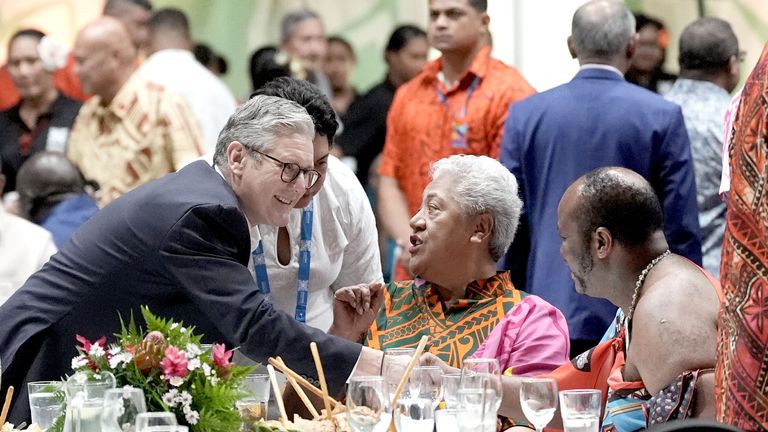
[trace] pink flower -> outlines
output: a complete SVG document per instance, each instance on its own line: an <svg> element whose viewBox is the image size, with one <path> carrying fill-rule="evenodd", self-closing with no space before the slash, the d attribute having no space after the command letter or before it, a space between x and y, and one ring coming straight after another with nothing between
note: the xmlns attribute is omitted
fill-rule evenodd
<svg viewBox="0 0 768 432"><path fill-rule="evenodd" d="M215 344L213 348L213 360L216 365L223 370L226 370L229 365L232 364L230 360L233 354L232 350L226 352L226 348L224 344Z"/></svg>
<svg viewBox="0 0 768 432"><path fill-rule="evenodd" d="M167 380L174 377L184 378L188 372L188 367L186 355L185 353L174 346L169 346L165 351L165 356L161 362L160 365Z"/></svg>

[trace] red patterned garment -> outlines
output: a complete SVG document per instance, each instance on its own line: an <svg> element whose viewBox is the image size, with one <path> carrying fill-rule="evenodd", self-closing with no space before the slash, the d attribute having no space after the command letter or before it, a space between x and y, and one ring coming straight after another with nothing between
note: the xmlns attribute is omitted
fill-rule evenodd
<svg viewBox="0 0 768 432"><path fill-rule="evenodd" d="M767 44L756 67L747 79L735 121L730 145L731 187L728 203L727 223L722 256L721 281L725 297L719 320L719 329L716 394L718 420L746 430L768 430L768 185L768 164L766 158L768 151L768 50Z"/></svg>

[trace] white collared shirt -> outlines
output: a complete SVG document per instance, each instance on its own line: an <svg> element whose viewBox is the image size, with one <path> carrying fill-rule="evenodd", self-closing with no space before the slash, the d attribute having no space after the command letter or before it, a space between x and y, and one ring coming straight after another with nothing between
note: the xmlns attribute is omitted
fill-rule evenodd
<svg viewBox="0 0 768 432"><path fill-rule="evenodd" d="M605 64L598 64L591 63L585 64L580 66L580 70L593 69L600 69L610 71L615 73L624 78L624 74L620 70L613 66Z"/></svg>

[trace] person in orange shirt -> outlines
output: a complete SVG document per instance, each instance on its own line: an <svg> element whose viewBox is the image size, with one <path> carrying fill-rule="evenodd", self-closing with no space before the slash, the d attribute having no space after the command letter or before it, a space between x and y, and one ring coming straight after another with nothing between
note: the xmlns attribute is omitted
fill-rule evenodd
<svg viewBox="0 0 768 432"><path fill-rule="evenodd" d="M149 21L151 17L152 6L149 0L107 0L102 15L115 17L124 25L129 34L131 40L139 53L145 47L149 37ZM83 102L91 96L85 92L74 70L74 58L69 55L65 66L53 72L53 83L65 96ZM7 70L7 65L3 65L0 69L0 111L7 109L19 103L20 96Z"/></svg>
<svg viewBox="0 0 768 432"><path fill-rule="evenodd" d="M379 214L387 234L401 245L400 264L394 280L411 279L405 271L409 257L405 245L409 244L410 230L408 220L419 208L422 193L429 181L430 163L454 154L485 155L496 158L499 151L501 133L509 105L534 93L533 87L513 68L491 57L488 34L489 17L486 0L429 0L428 38L431 46L441 51L442 57L426 65L419 75L398 89L388 115L387 135L379 172L381 176L378 192Z"/></svg>

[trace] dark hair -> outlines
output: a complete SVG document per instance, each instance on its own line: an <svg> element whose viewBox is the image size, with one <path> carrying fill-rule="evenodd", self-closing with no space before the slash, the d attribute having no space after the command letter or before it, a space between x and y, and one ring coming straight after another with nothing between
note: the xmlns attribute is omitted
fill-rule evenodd
<svg viewBox="0 0 768 432"><path fill-rule="evenodd" d="M188 19L185 13L178 9L174 8L163 8L153 14L149 22L150 31L154 31L158 29L166 29L189 36L190 30Z"/></svg>
<svg viewBox="0 0 768 432"><path fill-rule="evenodd" d="M637 246L648 240L652 234L663 229L663 212L657 196L649 183L645 181L640 182L629 180L615 167L602 167L587 173L584 177L584 184L580 191L580 207L577 214L581 214L581 226L584 239L588 242L593 232L599 227L606 227L616 241L627 246Z"/></svg>
<svg viewBox="0 0 768 432"><path fill-rule="evenodd" d="M729 23L719 18L707 17L696 20L687 26L681 34L679 42L679 61L681 70L688 71L701 71L709 74L718 72L728 65L731 57L739 54L738 40Z"/></svg>
<svg viewBox="0 0 768 432"><path fill-rule="evenodd" d="M387 52L397 52L404 48L413 38L426 38L427 36L426 32L417 26L407 24L398 26L392 33L387 43L385 50Z"/></svg>
<svg viewBox="0 0 768 432"><path fill-rule="evenodd" d="M335 35L327 38L328 45L333 43L337 43L345 47L345 48L351 55L353 59L356 59L355 51L351 44L347 40L340 36Z"/></svg>
<svg viewBox="0 0 768 432"><path fill-rule="evenodd" d="M653 17L640 13L634 14L635 18L635 29L637 33L643 28L649 25L653 27L657 30L665 29L665 25L659 20Z"/></svg>
<svg viewBox="0 0 768 432"><path fill-rule="evenodd" d="M216 65L219 75L223 75L227 74L228 70L228 63L226 59L221 55L216 53L215 58Z"/></svg>
<svg viewBox="0 0 768 432"><path fill-rule="evenodd" d="M8 51L10 51L10 48L13 42L20 37L28 37L35 38L38 42L47 35L41 31L34 29L22 29L13 34L9 40L8 45Z"/></svg>
<svg viewBox="0 0 768 432"><path fill-rule="evenodd" d="M487 12L487 0L468 0L469 5L479 12Z"/></svg>
<svg viewBox="0 0 768 432"><path fill-rule="evenodd" d="M259 48L251 55L250 62L250 75L253 91L258 90L267 83L277 78L291 76L290 70L288 65L279 64L275 61L275 57L278 51L277 47L269 45Z"/></svg>
<svg viewBox="0 0 768 432"><path fill-rule="evenodd" d="M103 10L103 14L112 16L116 9L119 9L119 7L127 4L132 5L138 6L150 12L153 8L150 0L107 0L104 6Z"/></svg>
<svg viewBox="0 0 768 432"><path fill-rule="evenodd" d="M210 65L214 58L215 54L211 48L207 45L203 43L196 43L193 48L193 53L198 62L202 64L207 67Z"/></svg>
<svg viewBox="0 0 768 432"><path fill-rule="evenodd" d="M331 145L338 127L338 123L335 112L332 107L327 97L317 86L307 81L297 79L290 77L279 77L267 83L253 93L250 97L258 95L273 96L283 98L297 103L305 108L312 119L315 127L315 132L326 137Z"/></svg>

